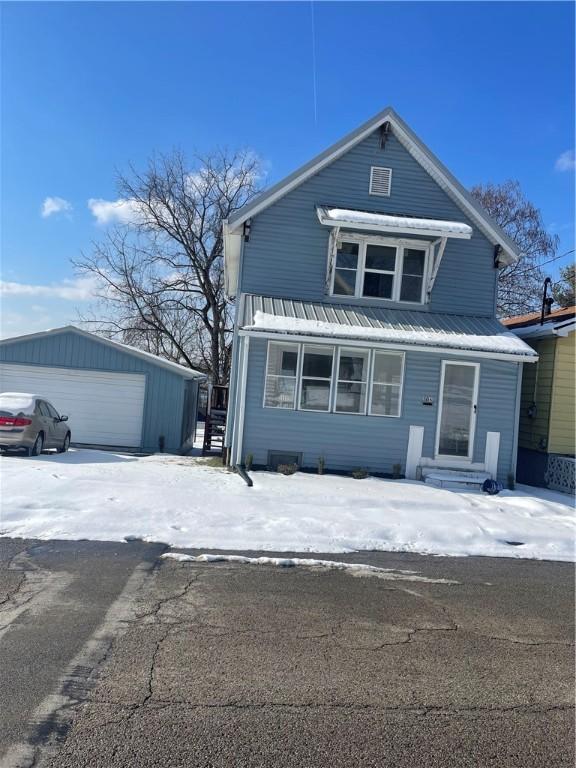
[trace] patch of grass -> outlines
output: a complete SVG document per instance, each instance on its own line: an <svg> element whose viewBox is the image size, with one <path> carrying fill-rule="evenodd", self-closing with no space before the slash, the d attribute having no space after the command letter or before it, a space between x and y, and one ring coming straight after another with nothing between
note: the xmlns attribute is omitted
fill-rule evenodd
<svg viewBox="0 0 576 768"><path fill-rule="evenodd" d="M298 468L297 464L279 464L276 471L284 475L291 475L297 472Z"/></svg>
<svg viewBox="0 0 576 768"><path fill-rule="evenodd" d="M222 456L209 456L196 459L196 463L200 465L210 467L222 469L226 468L222 460Z"/></svg>

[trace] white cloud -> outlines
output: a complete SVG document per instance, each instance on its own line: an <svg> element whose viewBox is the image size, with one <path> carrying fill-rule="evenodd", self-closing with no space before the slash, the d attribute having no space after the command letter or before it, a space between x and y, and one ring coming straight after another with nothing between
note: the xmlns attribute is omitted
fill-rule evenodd
<svg viewBox="0 0 576 768"><path fill-rule="evenodd" d="M72 207L71 203L63 198L55 196L47 196L42 203L41 214L43 218L47 218L52 215L62 213L68 213L72 211Z"/></svg>
<svg viewBox="0 0 576 768"><path fill-rule="evenodd" d="M64 280L59 283L55 283L48 285L35 285L16 282L0 281L0 296L5 297L36 297L55 298L67 301L87 301L95 297L96 283L95 279L88 277L69 280Z"/></svg>
<svg viewBox="0 0 576 768"><path fill-rule="evenodd" d="M557 159L555 163L555 169L560 172L567 171L571 171L576 170L576 156L574 150L567 150L560 155Z"/></svg>
<svg viewBox="0 0 576 768"><path fill-rule="evenodd" d="M96 199L92 198L88 200L88 207L96 219L98 224L105 225L114 223L129 224L134 223L138 217L138 205L135 200L123 199L119 199L115 201L109 201L102 199Z"/></svg>

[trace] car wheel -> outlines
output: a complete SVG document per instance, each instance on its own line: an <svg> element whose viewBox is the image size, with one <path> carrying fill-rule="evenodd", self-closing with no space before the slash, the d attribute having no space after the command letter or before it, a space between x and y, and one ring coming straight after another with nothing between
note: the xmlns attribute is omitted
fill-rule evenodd
<svg viewBox="0 0 576 768"><path fill-rule="evenodd" d="M59 453L63 453L67 452L70 446L70 443L71 437L70 433L67 433L64 439L62 446L58 451Z"/></svg>
<svg viewBox="0 0 576 768"><path fill-rule="evenodd" d="M33 456L37 456L41 454L43 449L44 441L43 433L39 433L29 455Z"/></svg>

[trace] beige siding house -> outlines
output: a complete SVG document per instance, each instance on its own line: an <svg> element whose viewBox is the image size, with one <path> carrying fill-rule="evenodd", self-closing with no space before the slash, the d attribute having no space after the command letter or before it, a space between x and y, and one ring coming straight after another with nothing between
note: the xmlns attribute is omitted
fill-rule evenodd
<svg viewBox="0 0 576 768"><path fill-rule="evenodd" d="M576 384L576 307L568 307L551 312L542 318L540 313L510 318L503 321L506 326L531 346L540 355L537 365L524 366L520 414L518 462L517 476L519 481L544 486L573 493L576 459Z"/></svg>

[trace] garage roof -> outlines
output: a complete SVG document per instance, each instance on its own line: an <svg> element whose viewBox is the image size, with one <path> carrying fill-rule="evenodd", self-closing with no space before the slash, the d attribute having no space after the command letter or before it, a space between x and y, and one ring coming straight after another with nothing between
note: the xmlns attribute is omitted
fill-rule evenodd
<svg viewBox="0 0 576 768"><path fill-rule="evenodd" d="M153 354L125 344L96 335L72 325L68 325L59 328L0 340L0 345L2 346L27 340L39 339L63 333L74 333L104 345L109 346L132 356L141 358L147 362L158 366L178 374L187 379L202 379L206 378L205 374L185 366L173 362Z"/></svg>

